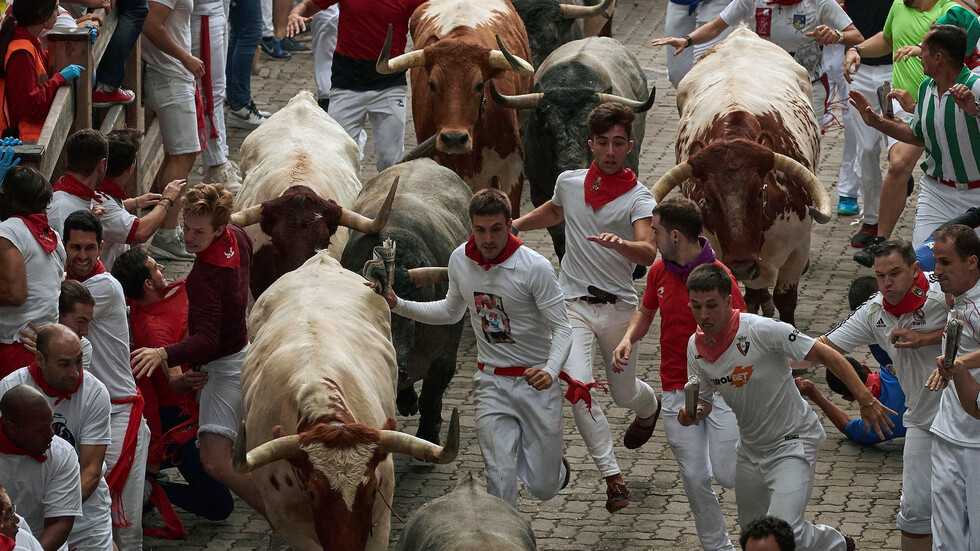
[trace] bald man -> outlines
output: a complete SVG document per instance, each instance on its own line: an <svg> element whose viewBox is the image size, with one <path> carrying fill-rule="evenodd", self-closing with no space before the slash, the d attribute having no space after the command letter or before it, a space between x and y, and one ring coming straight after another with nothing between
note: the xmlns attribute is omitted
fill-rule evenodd
<svg viewBox="0 0 980 551"><path fill-rule="evenodd" d="M82 364L83 350L79 335L69 327L58 323L41 328L36 337L35 363L17 370L0 381L0 396L18 385L27 385L42 392L53 409L55 434L73 447L79 459L81 476L82 506L82 517L77 519L68 538L69 549L100 551L112 551L112 530L109 489L104 477L106 447L111 441L110 418L110 401L107 389L97 378L84 372Z"/></svg>
<svg viewBox="0 0 980 551"><path fill-rule="evenodd" d="M45 396L37 390L26 385L19 385L8 390L0 400L0 482L6 489L16 509L35 533L44 551L56 551L64 548L76 518L82 515L80 472L78 458L71 446L60 438L54 438L53 412Z"/></svg>

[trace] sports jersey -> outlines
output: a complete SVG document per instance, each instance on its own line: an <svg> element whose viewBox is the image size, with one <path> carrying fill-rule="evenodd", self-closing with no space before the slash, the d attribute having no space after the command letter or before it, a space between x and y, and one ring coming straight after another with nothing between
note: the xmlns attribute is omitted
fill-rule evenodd
<svg viewBox="0 0 980 551"><path fill-rule="evenodd" d="M943 328L946 323L948 310L945 297L934 274L926 273L929 285L924 305L914 311L897 317L885 310L882 293L876 293L836 327L825 335L835 345L848 353L861 346L875 343L883 349L892 360L896 375L905 394L907 410L903 418L904 425L928 431L938 409L940 394L926 388L924 383L935 369L935 358L943 353L940 344L919 347L915 349L897 348L891 341L891 335L894 330L902 328L927 333Z"/></svg>
<svg viewBox="0 0 980 551"><path fill-rule="evenodd" d="M906 409L906 398L898 379L883 367L877 372L869 374L866 385L870 388L877 387L879 392L875 396L884 406L895 411L896 415L887 414L893 423L891 435L886 435L883 441L873 430L869 430L864 421L860 417L853 419L845 425L844 433L855 443L866 445L873 445L888 440L904 437L906 433L906 428L902 421L902 417Z"/></svg>
<svg viewBox="0 0 980 551"><path fill-rule="evenodd" d="M22 515L29 525L40 534L43 530L45 518L69 516L80 517L82 513L80 474L79 460L71 445L60 438L53 438L50 447L45 453L47 460L41 463L29 456L0 453L0 482L6 490L18 514Z"/></svg>
<svg viewBox="0 0 980 551"><path fill-rule="evenodd" d="M94 192L96 199L91 199L75 195L62 190L54 192L47 209L50 226L63 235L64 220L72 213L81 210L89 211L94 204L100 206L106 210L99 218L103 228L103 238L105 245L100 258L105 266L106 270L111 270L112 262L123 252L129 249L128 245L132 242L139 224L139 219L124 209L121 204L110 197L98 191Z"/></svg>
<svg viewBox="0 0 980 551"><path fill-rule="evenodd" d="M689 299L684 278L667 270L662 259L657 259L651 268L647 278L647 285L643 297L643 306L653 313L660 309L660 373L663 392L681 390L688 379L687 348L687 340L695 333L697 325L689 305ZM732 307L745 312L746 307L737 282L729 272L732 279ZM721 262L714 260L714 264L724 267ZM710 249L706 239L705 246Z"/></svg>
<svg viewBox="0 0 980 551"><path fill-rule="evenodd" d="M934 434L952 443L965 447L980 448L980 422L965 412L960 401L952 379L942 393L939 408L931 429ZM949 316L954 315L964 323L957 356L980 350L980 281L975 286L961 295L954 298L954 304ZM976 369L968 371L974 379L980 381L980 370Z"/></svg>
<svg viewBox="0 0 980 551"><path fill-rule="evenodd" d="M591 285L615 295L621 300L633 305L638 303L632 280L634 264L618 252L587 240L586 236L597 236L605 232L611 232L626 240L634 240L633 222L651 216L656 203L652 195L644 185L637 183L632 189L596 210L585 201L584 183L588 168L562 172L557 178L552 202L564 210L565 224L566 252L561 261L559 280L564 295L569 299L589 295L587 288Z"/></svg>
<svg viewBox="0 0 980 551"><path fill-rule="evenodd" d="M26 272L27 292L26 301L20 306L0 306L0 343L9 343L19 342L21 330L29 328L29 323L33 322L41 327L58 322L58 304L61 282L64 278L65 265L67 257L60 235L55 250L47 254L21 218L11 217L0 223L0 237L8 240L22 255Z"/></svg>
<svg viewBox="0 0 980 551"><path fill-rule="evenodd" d="M916 108L910 125L917 139L925 144L926 160L920 165L925 174L936 179L965 184L980 181L980 121L960 108L946 91L939 92L934 79L926 78L918 88ZM980 97L980 77L963 65L955 81L968 87L975 98Z"/></svg>
<svg viewBox="0 0 980 551"><path fill-rule="evenodd" d="M902 47L919 44L929 30L930 26L950 8L957 4L952 0L938 0L934 6L926 12L921 12L905 6L903 0L894 0L882 31L884 36L892 42L892 49L893 53ZM905 59L893 64L893 87L903 89L915 96L921 83L925 78L920 58L910 56Z"/></svg>
<svg viewBox="0 0 980 551"><path fill-rule="evenodd" d="M91 293L96 303L88 337L93 346L91 373L104 384L109 393L110 399L117 400L131 397L137 394L136 386L129 361L130 355L128 326L124 294L120 283L106 271L90 277L82 282ZM112 409L113 413L130 409L130 404L113 404Z"/></svg>
<svg viewBox="0 0 980 551"><path fill-rule="evenodd" d="M688 341L688 366L690 375L697 375L700 380L700 398L710 403L713 391L718 391L736 415L741 438L740 445L756 451L765 451L776 447L789 440L802 439L817 444L825 438L825 433L816 415L796 388L788 359L802 361L816 342L787 323L750 314L740 313L738 330L732 343L715 362L709 362L698 353L693 334Z"/></svg>

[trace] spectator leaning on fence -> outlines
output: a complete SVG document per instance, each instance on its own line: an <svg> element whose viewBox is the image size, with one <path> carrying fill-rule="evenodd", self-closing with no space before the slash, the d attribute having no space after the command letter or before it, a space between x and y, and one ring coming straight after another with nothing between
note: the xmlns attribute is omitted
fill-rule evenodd
<svg viewBox="0 0 980 551"><path fill-rule="evenodd" d="M48 54L36 37L44 30L51 30L58 16L57 0L17 1L0 27L0 120L2 137L16 137L24 141L37 141L47 115L59 87L77 78L84 69L78 65L69 65L59 72L49 76Z"/></svg>

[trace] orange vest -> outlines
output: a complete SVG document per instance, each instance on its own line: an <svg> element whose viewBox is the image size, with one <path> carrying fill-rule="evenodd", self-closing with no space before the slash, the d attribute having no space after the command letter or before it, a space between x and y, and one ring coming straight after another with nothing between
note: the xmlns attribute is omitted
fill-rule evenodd
<svg viewBox="0 0 980 551"><path fill-rule="evenodd" d="M16 121L19 132L19 139L25 142L38 140L46 118L38 120L30 120L10 113L5 95L5 79L0 78L0 105L2 105L2 112L0 112L0 131L9 127ZM22 50L27 51L33 60L39 81L41 80L42 76L46 78L47 74L42 55L31 41L27 39L20 38L12 40L9 44L4 60L5 67L11 56L15 51Z"/></svg>

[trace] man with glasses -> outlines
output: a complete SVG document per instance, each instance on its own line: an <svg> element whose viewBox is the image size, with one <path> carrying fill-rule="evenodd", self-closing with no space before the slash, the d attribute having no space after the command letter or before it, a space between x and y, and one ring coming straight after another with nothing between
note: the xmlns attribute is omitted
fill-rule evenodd
<svg viewBox="0 0 980 551"><path fill-rule="evenodd" d="M0 485L0 549L8 549L14 551L43 551L43 548L30 531L30 527L20 526L22 520L16 513L15 508L2 485Z"/></svg>

